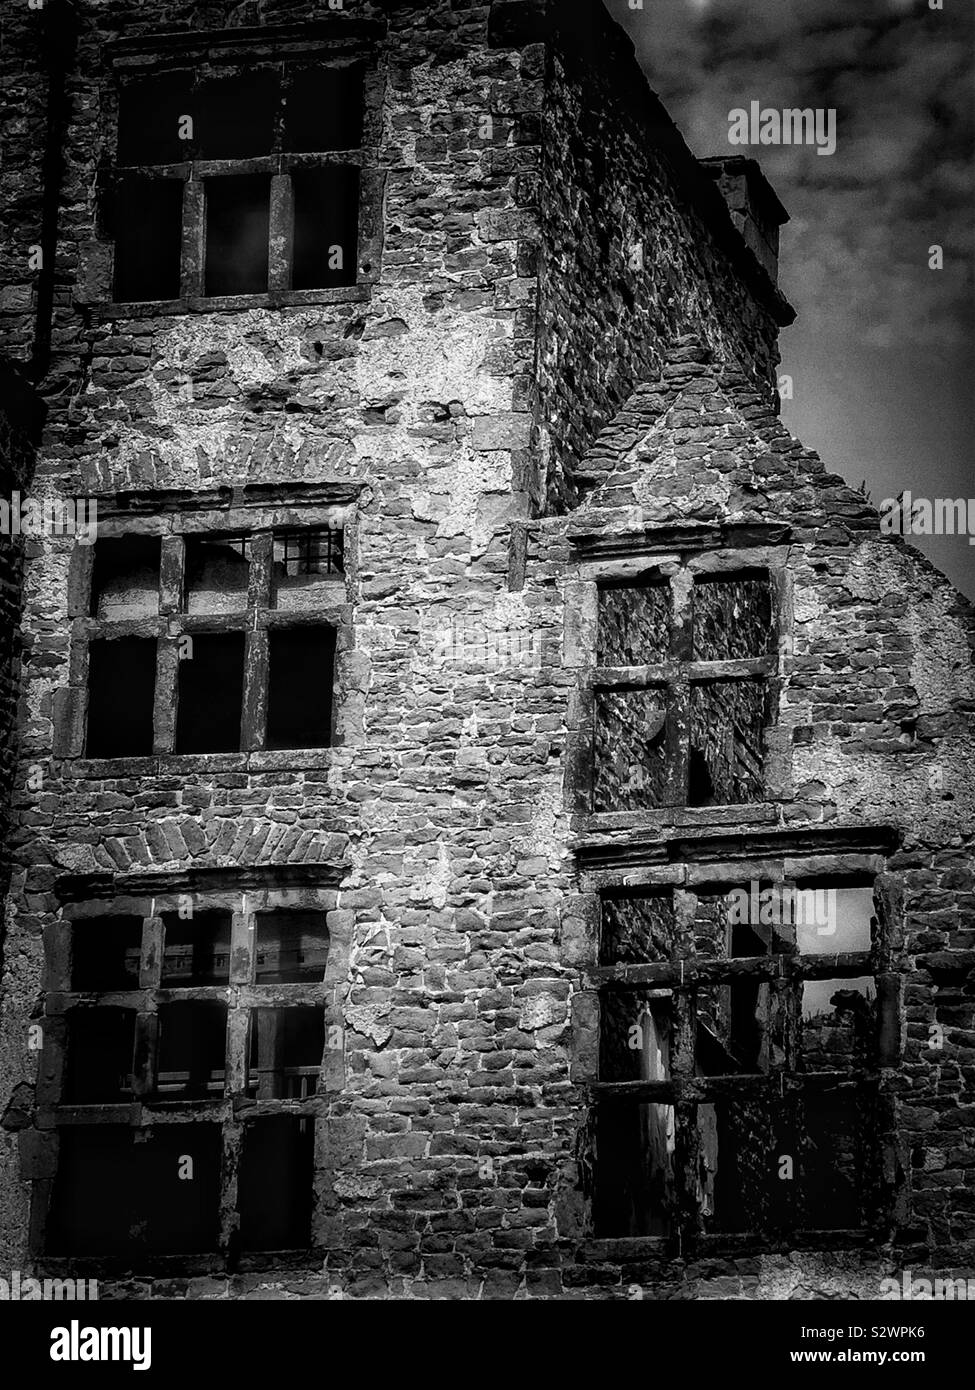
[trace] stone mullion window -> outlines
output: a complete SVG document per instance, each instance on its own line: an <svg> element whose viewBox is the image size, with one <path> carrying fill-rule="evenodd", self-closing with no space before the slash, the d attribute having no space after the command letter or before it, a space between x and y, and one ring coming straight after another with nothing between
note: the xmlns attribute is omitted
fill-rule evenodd
<svg viewBox="0 0 975 1390"><path fill-rule="evenodd" d="M861 1213L848 1227L870 1224L881 1200L878 1162L858 1147L863 1105L881 1105L880 1071L897 1063L897 996L884 972L889 933L875 918L866 930L866 898L876 907L885 899L878 888L840 873L831 880L789 879L780 868L770 890L796 905L798 892L837 895L825 919L806 917L800 942L796 920L768 933L764 954L742 954L749 937L735 938L718 905L733 896L728 888L603 898L601 939L622 961L591 969L600 1019L599 1071L590 1083L605 1135L603 1159L626 1132L635 1143L635 1124L657 1126L656 1163L660 1161L661 1116L673 1116L668 1181L657 1172L655 1202L668 1187L672 1195L656 1217L667 1221L678 1248L702 1235L742 1234L764 1242L782 1230L831 1228L818 1186L828 1181L817 1126L825 1125L840 1150L839 1209L852 1205ZM646 1048L640 999L664 1009L667 1026L652 1025L654 1038L665 1038L664 1074L635 1080L624 1044ZM744 1189L755 1186L755 1171L765 1175L764 1201L741 1198L752 1219L746 1228L726 1224L730 1184L713 1188L721 1161L737 1166ZM634 905L673 903L668 946L660 947L661 907L634 909ZM624 1186L634 1178L632 1156L616 1177ZM688 917L695 917L700 940L687 943ZM733 1068L720 1065L720 1048L738 1056ZM864 949L823 950L835 934L837 947L854 944ZM719 1190L723 1207L715 1219L710 1204ZM628 1080L605 1075L622 1067ZM639 932L649 930L640 948Z"/></svg>
<svg viewBox="0 0 975 1390"><path fill-rule="evenodd" d="M141 1068L147 1083L140 1088L144 1098L156 1095L156 1043L151 1026L143 1028L143 1021L156 1018L160 1005L178 998L199 1002L218 1000L228 1004L228 1057L232 1060L225 1087L227 1095L243 1091L247 1060L241 1041L247 1035L252 1011L263 1007L324 1006L324 986L310 977L304 984L261 981L258 961L268 949L265 938L267 914L297 912L324 918L329 909L318 889L285 892L170 894L139 902L124 898L106 910L92 902L72 911L49 935L46 950L48 961L48 1017L59 1019L76 1007L88 1008L92 1001L137 1009L136 1052L143 1054ZM127 989L75 989L65 931L92 922L106 924L134 913L139 919L139 957L137 982ZM185 931L191 935L200 916L218 909L230 916L227 979L217 984L178 984L165 982L166 922L172 926L183 922L179 912L189 902L193 908L185 919ZM327 950L327 980L336 981L341 973L333 968L331 952ZM347 954L347 943L341 943L338 962Z"/></svg>
<svg viewBox="0 0 975 1390"><path fill-rule="evenodd" d="M361 56L345 62L324 56L317 62L299 58L255 65L248 74L257 85L254 101L260 113L269 102L270 126L260 130L261 115L231 157L226 157L226 131L219 132L230 102L247 100L246 93L219 90L231 70L219 63L198 76L190 66L127 77L136 93L140 82L160 80L165 125L140 146L136 107L126 109L124 85L119 134L120 157L115 167L112 222L116 253L114 300L126 303L195 304L215 299L349 290L376 281L381 240L382 175L370 166L380 136L382 81ZM239 238L235 244L247 265L229 284L208 283L208 239L227 235L227 224L262 215L268 220L263 262L255 246ZM148 214L158 225L145 229L162 238L154 261L167 267L163 274L139 256L139 219ZM328 95L316 120L309 121L309 92L296 89L294 83L314 77ZM182 80L185 88L173 111L168 109L165 83ZM358 135L358 143L330 142L332 118L339 121L342 136ZM152 213L145 213L140 195L155 188ZM178 269L169 270L178 216ZM217 267L236 261L236 251L215 261ZM215 128L224 147L207 146ZM342 248L340 263L329 254L336 244ZM298 262L303 266L302 283L294 284ZM245 151L250 135L256 143L250 156ZM328 145L325 149L302 148L310 142ZM248 112L240 112L240 125L246 127ZM296 216L302 233L300 250L296 230Z"/></svg>
<svg viewBox="0 0 975 1390"><path fill-rule="evenodd" d="M157 1224L145 1254L166 1253L165 1220L158 1213L153 1178L154 1150L174 1166L182 1153L207 1167L192 1174L210 1194L206 1218L212 1228L212 1244L194 1245L186 1253L230 1252L242 1221L250 1221L251 1250L273 1248L261 1242L260 1192L251 1158L248 1191L240 1190L239 1175L252 1138L263 1163L270 1153L279 1167L266 1181L289 1184L306 1194L310 1214L315 1170L309 1127L327 1110L327 1094L344 1085L340 986L347 973L351 930L343 922L329 927L337 893L317 887L164 894L77 903L46 931L47 993L38 1101L41 1127L68 1136L65 1181L93 1182L106 1141L116 1154L131 1143L127 1164L140 1165L138 1209ZM131 1086L114 1097L66 1094L66 1078L79 1072L72 1046L91 1047L98 1028L71 1034L70 1019L74 1013L111 1031L120 1009L133 1013ZM46 1169L36 1182L32 1232L38 1251L44 1246L45 1211L56 1227L68 1209L90 1206L94 1193L69 1187L54 1204L61 1215L51 1215L52 1187ZM226 1011L218 1057L211 1028L203 1059L188 1056L200 1044L199 1019L218 1004ZM311 1239L288 1219L284 1224L296 1247ZM170 1072L162 1072L164 1033L169 1028ZM172 1071L176 1027L184 1033L176 1048L183 1071ZM208 1079L216 1065L224 1077L218 1095ZM93 1055L105 1084L106 1069L97 1043ZM112 989L124 968L133 987ZM125 1255L130 1259L136 1251L126 1226ZM305 1143L297 1142L297 1131L281 1125L304 1127ZM106 1251L78 1249L69 1253L99 1255ZM264 1046L253 1047L259 1030Z"/></svg>
<svg viewBox="0 0 975 1390"><path fill-rule="evenodd" d="M764 787L764 755L761 732L769 723L771 685L778 668L779 623L768 571L758 579L748 570L741 580L733 570L708 574L675 566L648 582L615 580L599 583L597 609L597 662L590 679L594 729L591 809L597 813L719 804L726 805L755 799L756 783ZM768 603L767 619L747 630L747 640L765 655L701 657L696 649L696 610L701 584L717 585L762 588ZM706 752L695 742L702 729L713 738L712 757L719 766L723 752L729 761L721 769L729 786L714 786ZM638 664L606 664L607 649L617 656L636 653L655 659ZM742 767L734 760L748 757L756 765ZM728 646L739 633L724 631ZM751 748L757 734L759 750Z"/></svg>
<svg viewBox="0 0 975 1390"><path fill-rule="evenodd" d="M328 747L333 736L336 651L346 651L349 613L346 601L342 527L319 519L315 524L228 533L200 528L160 538L148 531L109 537L101 545L102 572L84 553L71 580L74 589L83 574L85 594L73 599L74 627L67 713L58 715L57 755L103 758L162 756L178 753L260 752L269 748ZM132 705L139 713L138 733L116 736L112 729ZM277 669L277 721L272 732L268 723L271 668ZM308 705L295 696L305 663L313 674ZM206 663L197 680L184 664L202 655ZM199 546L194 576L188 575L188 547ZM193 709L213 717L194 733ZM132 660L137 661L135 693L127 687ZM94 666L91 650L99 643ZM181 716L181 700L190 702ZM342 585L341 596L329 586Z"/></svg>

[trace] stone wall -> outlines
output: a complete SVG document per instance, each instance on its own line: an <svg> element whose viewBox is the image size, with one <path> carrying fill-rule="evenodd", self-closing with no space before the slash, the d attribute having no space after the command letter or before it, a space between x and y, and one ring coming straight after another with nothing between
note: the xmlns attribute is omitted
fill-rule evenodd
<svg viewBox="0 0 975 1390"><path fill-rule="evenodd" d="M0 538L0 713L0 842L5 846L0 866L0 878L6 891L10 867L7 849L10 831L9 810L16 757L17 704L20 694L20 641L18 631L22 614L23 559L35 552L36 541L20 533L21 503L28 495L34 464L34 451L40 423L39 403L28 381L4 362L0 362L0 498L5 506L5 526Z"/></svg>
<svg viewBox="0 0 975 1390"><path fill-rule="evenodd" d="M521 1040L531 1061L536 1028L557 1027L566 1002L505 967L507 932L519 931L543 972L553 931L547 854L535 854L527 808L541 768L554 808L559 774L551 684L518 699L493 658L473 667L453 635L492 626L504 642L536 627L524 599L507 591L508 523L525 510L519 479L530 434L526 383L533 351L532 284L518 268L519 179L538 154L515 127L524 77L520 52L488 46L488 9L393 7L377 64L385 85L376 165L385 171L382 265L378 284L311 305L176 316L118 315L105 305L105 250L96 195L98 165L112 156L113 91L105 45L157 30L255 23L256 7L225 5L147 13L142 5L78 6L77 62L68 79L74 121L67 135L58 267L70 284L54 307L48 425L37 478L64 493L96 496L105 515L120 493L189 490L325 485L359 497L348 595L356 613L339 689L340 743L311 761L267 754L102 763L51 756L70 675L72 587L71 538L46 537L28 571L25 622L28 663L11 932L4 987L4 1247L14 1262L26 1259L29 1183L51 1174L54 1135L33 1128L32 1092L40 1060L27 1035L43 995L43 931L60 909L62 878L152 872L170 876L239 867L278 882L296 870L342 876L338 914L353 927L352 968L340 988L342 1086L321 1101L317 1244L333 1245L361 1270L463 1271L467 1256L444 1231L459 1230L473 1253L494 1243L488 1233L534 1179L516 1166L500 1185L477 1177L481 1145L494 1144L492 1100L514 1084L502 1038ZM321 17L312 4L261 8L266 23ZM445 1217L472 1182L491 1210ZM525 923L513 889L519 863L532 880ZM533 1206L509 1235L514 1250L545 1213ZM540 1104L543 1080L560 1081L554 1062L532 1082ZM27 787L26 769L39 764L44 776Z"/></svg>
<svg viewBox="0 0 975 1390"><path fill-rule="evenodd" d="M602 3L550 7L554 29L542 115L544 156L539 200L542 211L538 369L541 493L558 509L577 494L579 462L600 428L622 407L637 382L655 377L668 344L683 333L698 333L726 357L739 360L758 385L774 387L778 328L792 321L793 311L733 230L722 197L699 169L666 111L649 90L634 58L632 42L610 21Z"/></svg>

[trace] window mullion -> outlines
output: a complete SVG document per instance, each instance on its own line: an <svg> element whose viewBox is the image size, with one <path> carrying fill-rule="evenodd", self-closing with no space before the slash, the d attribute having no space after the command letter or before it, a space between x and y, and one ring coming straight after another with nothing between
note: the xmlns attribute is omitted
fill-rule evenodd
<svg viewBox="0 0 975 1390"><path fill-rule="evenodd" d="M164 925L160 916L153 914L143 920L142 947L139 982L142 999L136 1022L135 1055L133 1069L134 1092L137 1098L143 1099L152 1095L155 1089L158 1063L158 1018L155 993L161 979L164 947Z"/></svg>
<svg viewBox="0 0 975 1390"><path fill-rule="evenodd" d="M156 661L156 673L153 708L153 755L172 753L174 749L178 694L179 635L160 635L157 642Z"/></svg>
<svg viewBox="0 0 975 1390"><path fill-rule="evenodd" d="M254 614L271 606L272 571L273 555L273 534L269 531L254 533L249 540L248 605L249 613Z"/></svg>
<svg viewBox="0 0 975 1390"><path fill-rule="evenodd" d="M678 675L668 682L667 700L668 714L666 729L666 756L668 775L665 803L674 807L687 805L689 792L690 696L689 664L693 655L692 628L692 608L693 578L685 569L670 577L672 620L669 660L677 664Z"/></svg>
<svg viewBox="0 0 975 1390"><path fill-rule="evenodd" d="M183 605L184 579L184 562L185 550L183 538L179 536L166 536L161 539L159 612L162 616L181 612Z"/></svg>
<svg viewBox="0 0 975 1390"><path fill-rule="evenodd" d="M238 1197L238 1173L241 1162L243 1139L243 1128L239 1123L228 1122L222 1126L222 1150L223 1176L221 1186L218 1246L221 1251L229 1250L239 1234Z"/></svg>
<svg viewBox="0 0 975 1390"><path fill-rule="evenodd" d="M699 1191L699 1175L701 1170L700 1135L697 1120L697 1106L695 1102L678 1101L674 1107L675 1138L674 1159L675 1212L673 1218L673 1228L678 1240L678 1251L683 1254L685 1243L692 1242L704 1232Z"/></svg>
<svg viewBox="0 0 975 1390"><path fill-rule="evenodd" d="M245 893L241 909L232 913L231 930L231 956L229 977L231 996L228 1014L226 1091L228 1095L242 1094L246 1091L250 1011L240 1003L241 988L248 988L253 976L254 932L255 914L249 911Z"/></svg>
<svg viewBox="0 0 975 1390"><path fill-rule="evenodd" d="M268 277L269 292L290 290L292 283L293 248L294 240L294 200L292 179L289 173L272 175L270 194Z"/></svg>
<svg viewBox="0 0 975 1390"><path fill-rule="evenodd" d="M266 628L255 628L248 631L246 641L243 704L241 726L241 750L247 752L263 749L266 739L268 675L268 634Z"/></svg>
<svg viewBox="0 0 975 1390"><path fill-rule="evenodd" d="M670 651L670 658L683 664L693 661L693 636L692 629L693 607L693 577L685 570L681 570L672 576L670 582L672 613L671 644Z"/></svg>
<svg viewBox="0 0 975 1390"><path fill-rule="evenodd" d="M180 289L181 298L198 298L204 295L205 236L205 185L203 179L191 176L184 185Z"/></svg>
<svg viewBox="0 0 975 1390"><path fill-rule="evenodd" d="M666 725L666 749L667 783L665 794L665 804L672 806L683 806L688 804L690 728L690 681L685 673L669 682L667 688L668 715Z"/></svg>
<svg viewBox="0 0 975 1390"><path fill-rule="evenodd" d="M271 604L273 534L269 531L253 535L250 542L248 593L248 627L245 655L244 686L241 732L241 747L243 751L255 751L264 748L266 740L268 674L268 634L260 618Z"/></svg>

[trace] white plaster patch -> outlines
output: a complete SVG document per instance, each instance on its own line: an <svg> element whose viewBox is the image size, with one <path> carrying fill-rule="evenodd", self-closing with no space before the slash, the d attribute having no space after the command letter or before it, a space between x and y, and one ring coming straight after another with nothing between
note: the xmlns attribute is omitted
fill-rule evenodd
<svg viewBox="0 0 975 1390"><path fill-rule="evenodd" d="M551 994L541 993L529 997L523 1004L520 1011L518 1023L519 1030L534 1031L563 1020L565 1013L565 1006L562 1000Z"/></svg>
<svg viewBox="0 0 975 1390"><path fill-rule="evenodd" d="M814 623L828 616L828 610L818 590L811 586L802 586L796 585L793 592L793 605L796 624ZM806 638L811 640L811 634L805 634ZM816 627L813 631L820 630Z"/></svg>
<svg viewBox="0 0 975 1390"><path fill-rule="evenodd" d="M483 367L488 354L497 350L500 341L511 341L514 322L475 312L430 312L423 305L424 289L409 286L381 300L373 300L374 321L400 317L407 325L409 331L401 336L364 338L355 361L356 387L364 401L382 400L394 393L403 398L398 407L404 423L416 423L421 402L461 403L468 415L492 414L512 409L512 385L510 377L496 376Z"/></svg>
<svg viewBox="0 0 975 1390"><path fill-rule="evenodd" d="M379 1195L383 1189L380 1179L357 1176L340 1176L333 1182L333 1190L338 1197L348 1200L370 1199ZM341 1290L333 1294L330 1286L330 1296L341 1297Z"/></svg>
<svg viewBox="0 0 975 1390"><path fill-rule="evenodd" d="M350 1030L369 1038L379 1047L383 1046L392 1034L392 1029L385 1019L389 1012L389 1005L347 1005L344 1010L344 1014L347 1026Z"/></svg>

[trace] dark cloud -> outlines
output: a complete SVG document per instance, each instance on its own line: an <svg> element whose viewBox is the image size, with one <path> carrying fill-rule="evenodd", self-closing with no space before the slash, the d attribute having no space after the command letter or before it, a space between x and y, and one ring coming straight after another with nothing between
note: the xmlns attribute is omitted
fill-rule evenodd
<svg viewBox="0 0 975 1390"><path fill-rule="evenodd" d="M798 310L799 322L782 337L783 369L795 378L796 400L783 409L787 423L854 483L866 478L877 500L905 488L937 495L975 495L972 453L973 346L975 339L972 269L975 175L973 124L974 17L968 0L946 0L943 11L931 11L926 0L644 0L644 10L631 10L628 0L608 0L610 10L630 32L649 78L698 156L739 149L728 144L729 112L757 100L765 107L836 108L838 145L833 156L818 156L814 147L764 146L753 150L793 218L782 239L781 285ZM962 540L924 547L969 591L975 591L975 550ZM944 247L945 269L929 270L929 246Z"/></svg>

